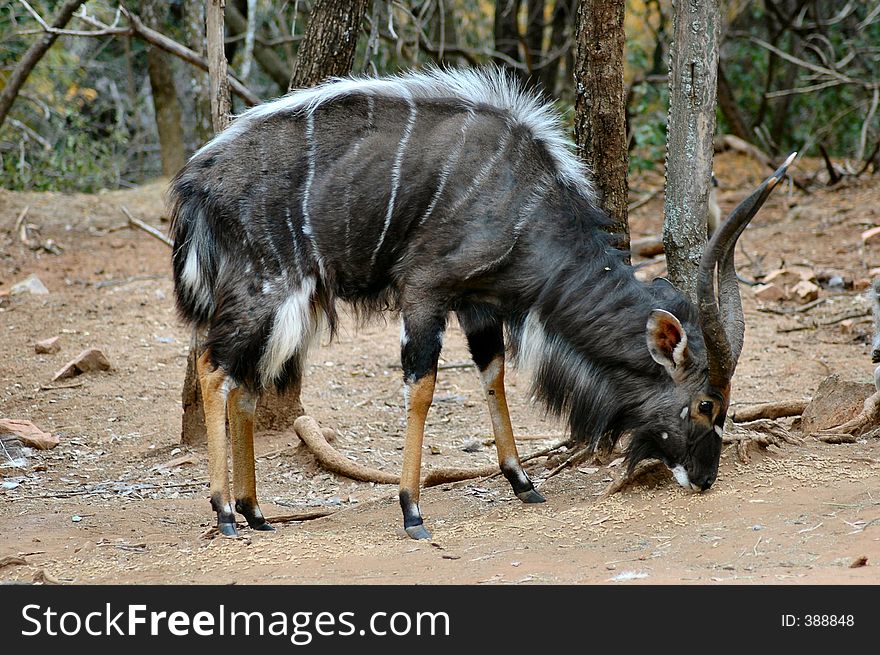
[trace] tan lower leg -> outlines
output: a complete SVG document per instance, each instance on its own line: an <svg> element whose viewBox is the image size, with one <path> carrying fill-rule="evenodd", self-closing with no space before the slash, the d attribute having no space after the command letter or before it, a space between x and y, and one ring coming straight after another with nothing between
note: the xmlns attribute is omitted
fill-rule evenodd
<svg viewBox="0 0 880 655"><path fill-rule="evenodd" d="M228 407L233 466L233 491L236 503L236 510L244 515L250 525L265 523L257 502L254 447L254 415L257 401L252 394L239 387L229 392Z"/></svg>
<svg viewBox="0 0 880 655"><path fill-rule="evenodd" d="M518 497L529 502L538 502L540 496L536 495L533 485L523 470L516 446L506 398L504 383L504 358L500 354L480 373L481 381L486 398L494 435L499 466Z"/></svg>
<svg viewBox="0 0 880 655"><path fill-rule="evenodd" d="M407 427L400 487L400 500L404 515L405 527L422 524L418 508L420 488L420 472L425 420L433 398L436 374L432 371L419 380L406 383L408 392Z"/></svg>
<svg viewBox="0 0 880 655"><path fill-rule="evenodd" d="M494 359L485 370L480 372L481 381L486 398L494 435L499 464L502 465L506 462L513 462L518 467L520 462L516 446L511 423L504 384L504 358L500 356Z"/></svg>
<svg viewBox="0 0 880 655"><path fill-rule="evenodd" d="M226 433L226 387L227 377L224 372L211 366L207 351L198 358L196 366L203 399L207 436L211 503L223 522L234 522L234 517L228 477L228 451Z"/></svg>

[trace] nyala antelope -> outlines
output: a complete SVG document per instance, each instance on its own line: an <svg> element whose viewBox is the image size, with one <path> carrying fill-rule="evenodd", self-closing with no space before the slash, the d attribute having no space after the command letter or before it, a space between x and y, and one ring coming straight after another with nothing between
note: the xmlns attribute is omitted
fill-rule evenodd
<svg viewBox="0 0 880 655"><path fill-rule="evenodd" d="M582 165L573 153L552 107L494 70L433 70L385 78L340 79L252 108L195 154L172 182L169 193L176 300L181 317L208 336L198 369L207 423L211 501L222 535L236 535L235 511L254 529L271 530L259 509L255 485L253 431L255 400L267 388L283 389L301 380L310 345L325 323L333 335L339 299L366 315L389 308L398 313L407 423L399 497L405 530L414 539L428 538L418 503L424 424L431 403L447 317L453 312L465 334L487 401L500 467L517 497L526 503L544 502L522 467L514 440L504 389L505 352L533 372L533 393L552 413L566 417L572 437L592 445L630 433L629 467L650 456L663 459L683 487L705 491L716 479L732 375L743 344L744 323L733 263L736 239L785 172L788 162L741 204L714 234L701 263L697 306L665 280L638 282L604 228L609 225ZM228 482L226 422L227 412L233 463L232 491Z"/></svg>

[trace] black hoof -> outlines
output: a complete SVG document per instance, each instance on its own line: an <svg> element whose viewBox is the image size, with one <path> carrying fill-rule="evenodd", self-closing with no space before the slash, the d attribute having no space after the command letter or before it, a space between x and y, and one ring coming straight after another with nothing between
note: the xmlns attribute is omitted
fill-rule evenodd
<svg viewBox="0 0 880 655"><path fill-rule="evenodd" d="M238 536L237 528L235 523L225 522L219 522L217 527L220 534L225 537L237 538Z"/></svg>
<svg viewBox="0 0 880 655"><path fill-rule="evenodd" d="M406 527L404 528L409 537L415 540L423 540L430 539L432 536L430 532L425 528L423 524Z"/></svg>
<svg viewBox="0 0 880 655"><path fill-rule="evenodd" d="M542 503L547 501L535 488L517 493L516 496L524 503L532 504L535 503Z"/></svg>
<svg viewBox="0 0 880 655"><path fill-rule="evenodd" d="M274 532L275 528L270 524L266 521L264 519L261 523L249 524L250 528L257 531Z"/></svg>

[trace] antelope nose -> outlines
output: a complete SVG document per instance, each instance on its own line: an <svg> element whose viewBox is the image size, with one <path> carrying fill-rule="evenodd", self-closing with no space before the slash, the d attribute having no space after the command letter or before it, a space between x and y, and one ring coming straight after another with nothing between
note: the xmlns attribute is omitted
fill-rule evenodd
<svg viewBox="0 0 880 655"><path fill-rule="evenodd" d="M701 484L700 487L701 491L705 491L709 489L712 485L714 481L715 480L707 480Z"/></svg>

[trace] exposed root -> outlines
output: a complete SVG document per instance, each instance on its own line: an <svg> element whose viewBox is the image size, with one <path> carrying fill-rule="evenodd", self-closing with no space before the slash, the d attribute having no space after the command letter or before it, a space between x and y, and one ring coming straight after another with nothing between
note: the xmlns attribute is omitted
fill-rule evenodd
<svg viewBox="0 0 880 655"><path fill-rule="evenodd" d="M808 404L808 401L798 400L788 401L774 402L733 409L730 413L730 419L737 423L746 423L762 419L767 419L774 420L780 418L796 416L802 415Z"/></svg>
<svg viewBox="0 0 880 655"><path fill-rule="evenodd" d="M880 390L865 400L862 412L852 419L840 425L825 429L813 434L815 438L827 443L854 443L857 436L866 436L866 433L874 433L875 429L880 427Z"/></svg>
<svg viewBox="0 0 880 655"><path fill-rule="evenodd" d="M294 423L294 429L299 437L314 455L322 467L341 476L356 480L381 484L399 484L399 476L366 466L353 461L342 455L327 442L319 425L314 419L308 416L300 416Z"/></svg>
<svg viewBox="0 0 880 655"><path fill-rule="evenodd" d="M299 437L315 457L321 467L335 474L352 479L380 484L399 484L400 479L398 475L372 468L353 461L342 455L327 442L324 432L313 418L301 415L294 423L294 429ZM472 479L489 477L499 473L499 468L497 464L476 468L464 468L456 467L431 469L422 480L422 487L428 487ZM545 455L569 443L565 441L553 445L523 458L523 462Z"/></svg>
<svg viewBox="0 0 880 655"><path fill-rule="evenodd" d="M782 447L784 444L799 445L803 444L803 439L791 434L785 426L768 419L761 419L745 423L730 423L723 438L724 445L735 445L739 460L746 463L750 461L750 452L759 449L765 449L770 446Z"/></svg>

